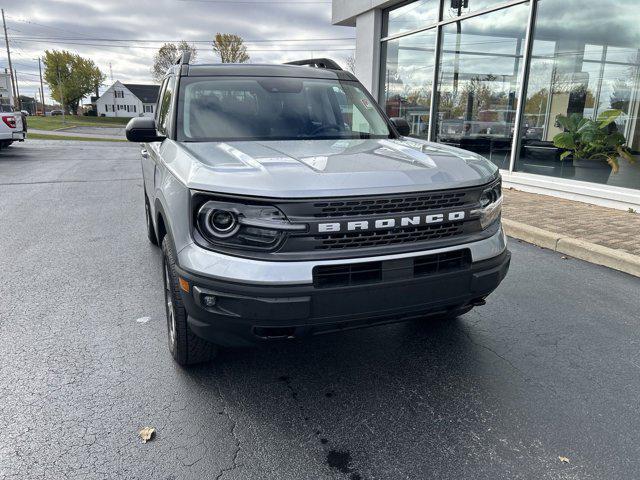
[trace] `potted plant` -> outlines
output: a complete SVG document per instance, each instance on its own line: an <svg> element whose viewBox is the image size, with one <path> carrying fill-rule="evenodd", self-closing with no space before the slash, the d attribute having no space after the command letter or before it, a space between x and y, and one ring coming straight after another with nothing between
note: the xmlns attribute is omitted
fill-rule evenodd
<svg viewBox="0 0 640 480"><path fill-rule="evenodd" d="M568 156L573 156L573 165L578 169L583 169L583 179L602 183L606 183L611 172L615 173L619 172L619 158L623 158L630 163L636 162L630 150L625 144L626 140L623 134L618 131L614 122L623 112L619 110L608 110L602 112L596 120L588 119L579 114L573 114L569 116L558 115L557 119L558 123L565 131L556 135L553 139L554 146L565 150L560 156L560 160L565 160Z"/></svg>

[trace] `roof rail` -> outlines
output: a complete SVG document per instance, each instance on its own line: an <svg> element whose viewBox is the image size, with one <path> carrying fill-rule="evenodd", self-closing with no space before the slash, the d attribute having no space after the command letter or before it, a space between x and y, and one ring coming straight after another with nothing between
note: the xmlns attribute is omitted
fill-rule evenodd
<svg viewBox="0 0 640 480"><path fill-rule="evenodd" d="M176 60L174 64L177 65L188 65L190 60L191 54L191 52L186 51L188 52L183 52Z"/></svg>
<svg viewBox="0 0 640 480"><path fill-rule="evenodd" d="M290 65L311 66L317 68L333 70L343 70L335 61L325 58L319 58L317 59L310 59L294 61L290 62L286 62L286 64Z"/></svg>

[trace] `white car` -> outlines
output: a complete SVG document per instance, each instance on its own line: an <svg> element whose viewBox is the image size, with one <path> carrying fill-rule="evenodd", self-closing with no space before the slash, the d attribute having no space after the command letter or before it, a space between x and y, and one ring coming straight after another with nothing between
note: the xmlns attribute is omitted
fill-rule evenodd
<svg viewBox="0 0 640 480"><path fill-rule="evenodd" d="M24 141L26 137L26 130L27 130L25 118L21 112L6 111L4 107L0 113L0 149L6 148L11 145L14 141Z"/></svg>

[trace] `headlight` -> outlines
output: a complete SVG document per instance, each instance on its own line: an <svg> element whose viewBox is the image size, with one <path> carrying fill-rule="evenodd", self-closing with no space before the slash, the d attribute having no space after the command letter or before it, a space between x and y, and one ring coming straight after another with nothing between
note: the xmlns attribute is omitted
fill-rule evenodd
<svg viewBox="0 0 640 480"><path fill-rule="evenodd" d="M307 227L302 224L291 224L282 212L275 207L239 204L226 202L212 201L207 201L198 208L196 214L196 228L200 235L208 242L215 245L231 248L253 250L271 250L277 247L288 232L293 231L304 231Z"/></svg>
<svg viewBox="0 0 640 480"><path fill-rule="evenodd" d="M206 233L216 238L227 238L236 234L240 226L235 212L229 210L209 208L207 211L201 211L203 218L201 223Z"/></svg>
<svg viewBox="0 0 640 480"><path fill-rule="evenodd" d="M485 229L495 222L500 217L502 204L503 200L501 188L501 183L497 183L497 184L486 190L482 194L480 198L480 208L471 211L471 216L478 216L482 229Z"/></svg>

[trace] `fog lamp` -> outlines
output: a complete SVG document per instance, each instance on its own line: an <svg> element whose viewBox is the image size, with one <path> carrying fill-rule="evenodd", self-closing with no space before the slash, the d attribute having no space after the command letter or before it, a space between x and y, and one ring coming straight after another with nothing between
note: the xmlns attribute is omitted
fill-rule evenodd
<svg viewBox="0 0 640 480"><path fill-rule="evenodd" d="M210 308L214 307L217 303L217 297L212 295L203 295L202 298L202 302L205 307Z"/></svg>

